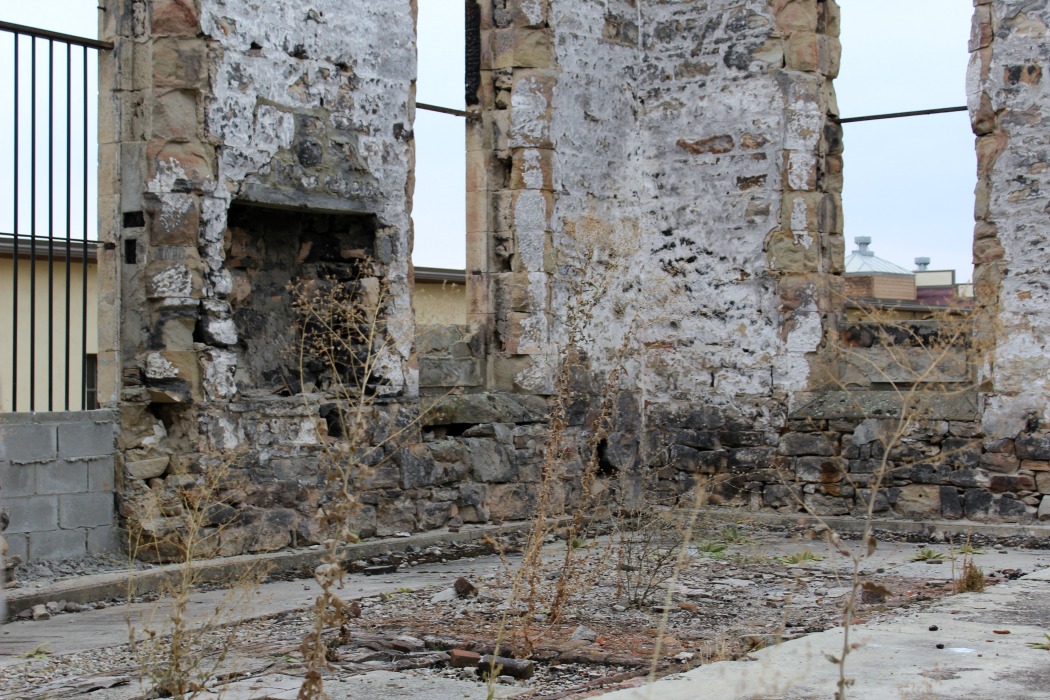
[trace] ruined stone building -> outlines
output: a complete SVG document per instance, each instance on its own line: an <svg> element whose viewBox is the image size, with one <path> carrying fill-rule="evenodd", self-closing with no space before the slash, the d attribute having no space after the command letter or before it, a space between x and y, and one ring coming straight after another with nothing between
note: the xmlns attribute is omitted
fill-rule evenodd
<svg viewBox="0 0 1050 700"><path fill-rule="evenodd" d="M289 286L333 277L382 290L382 330L390 342L374 391L373 438L408 427L361 483L356 528L363 536L439 528L455 516L468 523L525 518L536 503L551 395L565 391L569 432L558 504L573 501L586 437L571 437L592 421L610 375L617 386L609 433L600 445L602 474L651 472L665 492L680 492L703 477L711 480L714 502L790 512L860 514L873 494L863 486L880 458L879 421L903 410L877 346L860 342L844 318L843 147L833 83L842 51L835 0L466 0L467 325L416 329L410 300L416 55L414 1L105 0L99 37L115 44L101 59L99 402L119 411L117 490L121 518L159 536L179 511L179 491L218 456L234 454L220 554L267 550L317 541L315 514L324 497L320 451L333 432L321 386L302 379L293 349L297 321ZM881 516L1027 522L1050 515L1050 244L1050 97L1046 75L1050 5L1044 0L975 0L967 92L979 163L974 239L977 334L923 380L921 423L891 458L895 469L874 506ZM574 372L561 373L566 338L579 336L588 351Z"/></svg>

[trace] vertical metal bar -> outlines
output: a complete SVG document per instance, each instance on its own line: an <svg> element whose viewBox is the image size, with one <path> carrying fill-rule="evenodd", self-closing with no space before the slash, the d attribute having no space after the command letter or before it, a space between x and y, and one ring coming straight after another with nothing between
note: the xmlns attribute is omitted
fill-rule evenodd
<svg viewBox="0 0 1050 700"><path fill-rule="evenodd" d="M86 357L88 316L88 164L89 157L88 150L89 145L88 114L88 48L84 45L83 50L83 171L83 211L82 234L82 290L81 294L82 306L81 341L81 375L83 380L81 390L81 408L87 410L87 361Z"/></svg>
<svg viewBox="0 0 1050 700"><path fill-rule="evenodd" d="M48 372L47 383L47 401L48 411L54 411L54 357L55 353L54 330L54 184L55 177L54 140L54 104L55 100L54 77L54 41L49 39L48 44L48 217L48 280L47 341Z"/></svg>
<svg viewBox="0 0 1050 700"><path fill-rule="evenodd" d="M14 92L13 96L14 116L13 169L13 230L12 331L11 341L12 353L12 411L18 411L18 362L19 340L18 326L19 256L19 138L19 34L14 33Z"/></svg>
<svg viewBox="0 0 1050 700"><path fill-rule="evenodd" d="M65 171L66 175L65 192L66 225L65 230L65 319L64 375L65 385L63 410L71 410L71 391L70 371L71 349L71 228L72 221L71 216L71 175L72 159L71 148L72 116L71 105L72 91L71 60L72 46L66 43L66 156Z"/></svg>
<svg viewBox="0 0 1050 700"><path fill-rule="evenodd" d="M36 110L37 104L36 85L37 81L36 58L36 38L31 40L31 110L30 169L31 173L30 194L30 328L29 332L30 344L30 374L29 378L30 388L29 407L31 411L35 411L36 377L36 219L36 154L37 128Z"/></svg>

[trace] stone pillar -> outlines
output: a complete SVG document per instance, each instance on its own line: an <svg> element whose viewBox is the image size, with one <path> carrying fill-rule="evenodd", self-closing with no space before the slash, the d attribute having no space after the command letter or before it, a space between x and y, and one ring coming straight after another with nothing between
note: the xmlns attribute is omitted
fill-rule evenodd
<svg viewBox="0 0 1050 700"><path fill-rule="evenodd" d="M766 252L770 270L779 280L782 337L787 345L786 365L778 372L786 389L795 390L806 388L792 383L790 376L809 376L810 388L818 388L828 375L825 371L808 372L807 363L817 359L815 353L825 340L833 337L844 298L843 274L844 246L842 204L842 129L836 120L838 109L832 80L838 75L841 50L839 39L839 9L835 0L774 0L776 26L782 40L784 61L781 83L784 92L786 137L784 141L780 225L767 239Z"/></svg>
<svg viewBox="0 0 1050 700"><path fill-rule="evenodd" d="M469 320L483 325L489 338L488 386L495 391L545 392L551 377L534 371L549 348L549 278L552 268L550 252L552 221L554 144L551 137L552 100L557 77L547 0L484 0L480 4L481 79L476 105L468 106L468 235L467 258Z"/></svg>
<svg viewBox="0 0 1050 700"><path fill-rule="evenodd" d="M1050 85L1045 74L1050 56L1050 5L1046 1L1019 3L1002 0L976 0L969 47L971 55L967 82L968 104L976 142L978 166L975 207L974 254L974 281L978 313L979 345L986 353L983 364L984 430L993 438L1012 438L1021 432L1045 430L1050 422L1050 354L1046 353L1050 332L1050 297L1047 293L1046 272L1050 267L1050 248L1046 244L1047 204L1046 193L1050 188L1050 165L1046 156L1050 142L1050 121L1045 106L1050 103Z"/></svg>

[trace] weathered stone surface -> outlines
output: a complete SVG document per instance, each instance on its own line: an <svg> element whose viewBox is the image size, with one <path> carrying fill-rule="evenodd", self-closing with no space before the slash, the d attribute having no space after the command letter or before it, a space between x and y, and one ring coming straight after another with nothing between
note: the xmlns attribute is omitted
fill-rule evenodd
<svg viewBox="0 0 1050 700"><path fill-rule="evenodd" d="M801 393L796 396L790 415L794 418L804 418L808 417L828 419L883 417L899 417L901 410L900 395L894 392L873 391L855 392L830 391L817 393ZM978 414L976 393L947 394L942 392L933 392L928 395L919 395L916 402L924 408L924 414L945 420L968 421L974 420Z"/></svg>
<svg viewBox="0 0 1050 700"><path fill-rule="evenodd" d="M486 393L481 394L454 395L442 397L426 415L424 420L426 425L473 424L502 422L523 423L546 421L547 411L546 403L541 397Z"/></svg>
<svg viewBox="0 0 1050 700"><path fill-rule="evenodd" d="M137 461L125 462L125 467L128 473L131 477L144 480L153 478L164 474L168 467L170 460L168 456Z"/></svg>
<svg viewBox="0 0 1050 700"><path fill-rule="evenodd" d="M931 518L937 518L941 516L941 487L925 485L913 485L901 487L893 509L903 517L922 519Z"/></svg>
<svg viewBox="0 0 1050 700"><path fill-rule="evenodd" d="M1046 461L1050 460L1050 436L1021 435L1015 439L1015 453L1018 458L1023 459Z"/></svg>
<svg viewBox="0 0 1050 700"><path fill-rule="evenodd" d="M781 437L778 449L778 454L789 455L809 455L830 456L835 454L835 450L830 440L820 433L788 433Z"/></svg>

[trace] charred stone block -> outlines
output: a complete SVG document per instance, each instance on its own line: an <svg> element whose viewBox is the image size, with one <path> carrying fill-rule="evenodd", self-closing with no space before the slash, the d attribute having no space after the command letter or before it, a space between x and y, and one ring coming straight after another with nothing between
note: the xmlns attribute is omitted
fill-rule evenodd
<svg viewBox="0 0 1050 700"><path fill-rule="evenodd" d="M1044 461L1050 460L1050 436L1043 436L1023 435L1016 438L1015 443L1015 455L1021 459Z"/></svg>
<svg viewBox="0 0 1050 700"><path fill-rule="evenodd" d="M957 489L952 486L940 486L941 516L948 519L959 519L963 517L964 513L963 504L958 495Z"/></svg>
<svg viewBox="0 0 1050 700"><path fill-rule="evenodd" d="M779 454L794 456L808 455L823 456L833 456L835 452L833 444L825 435L818 433L787 433L781 437L778 449Z"/></svg>

